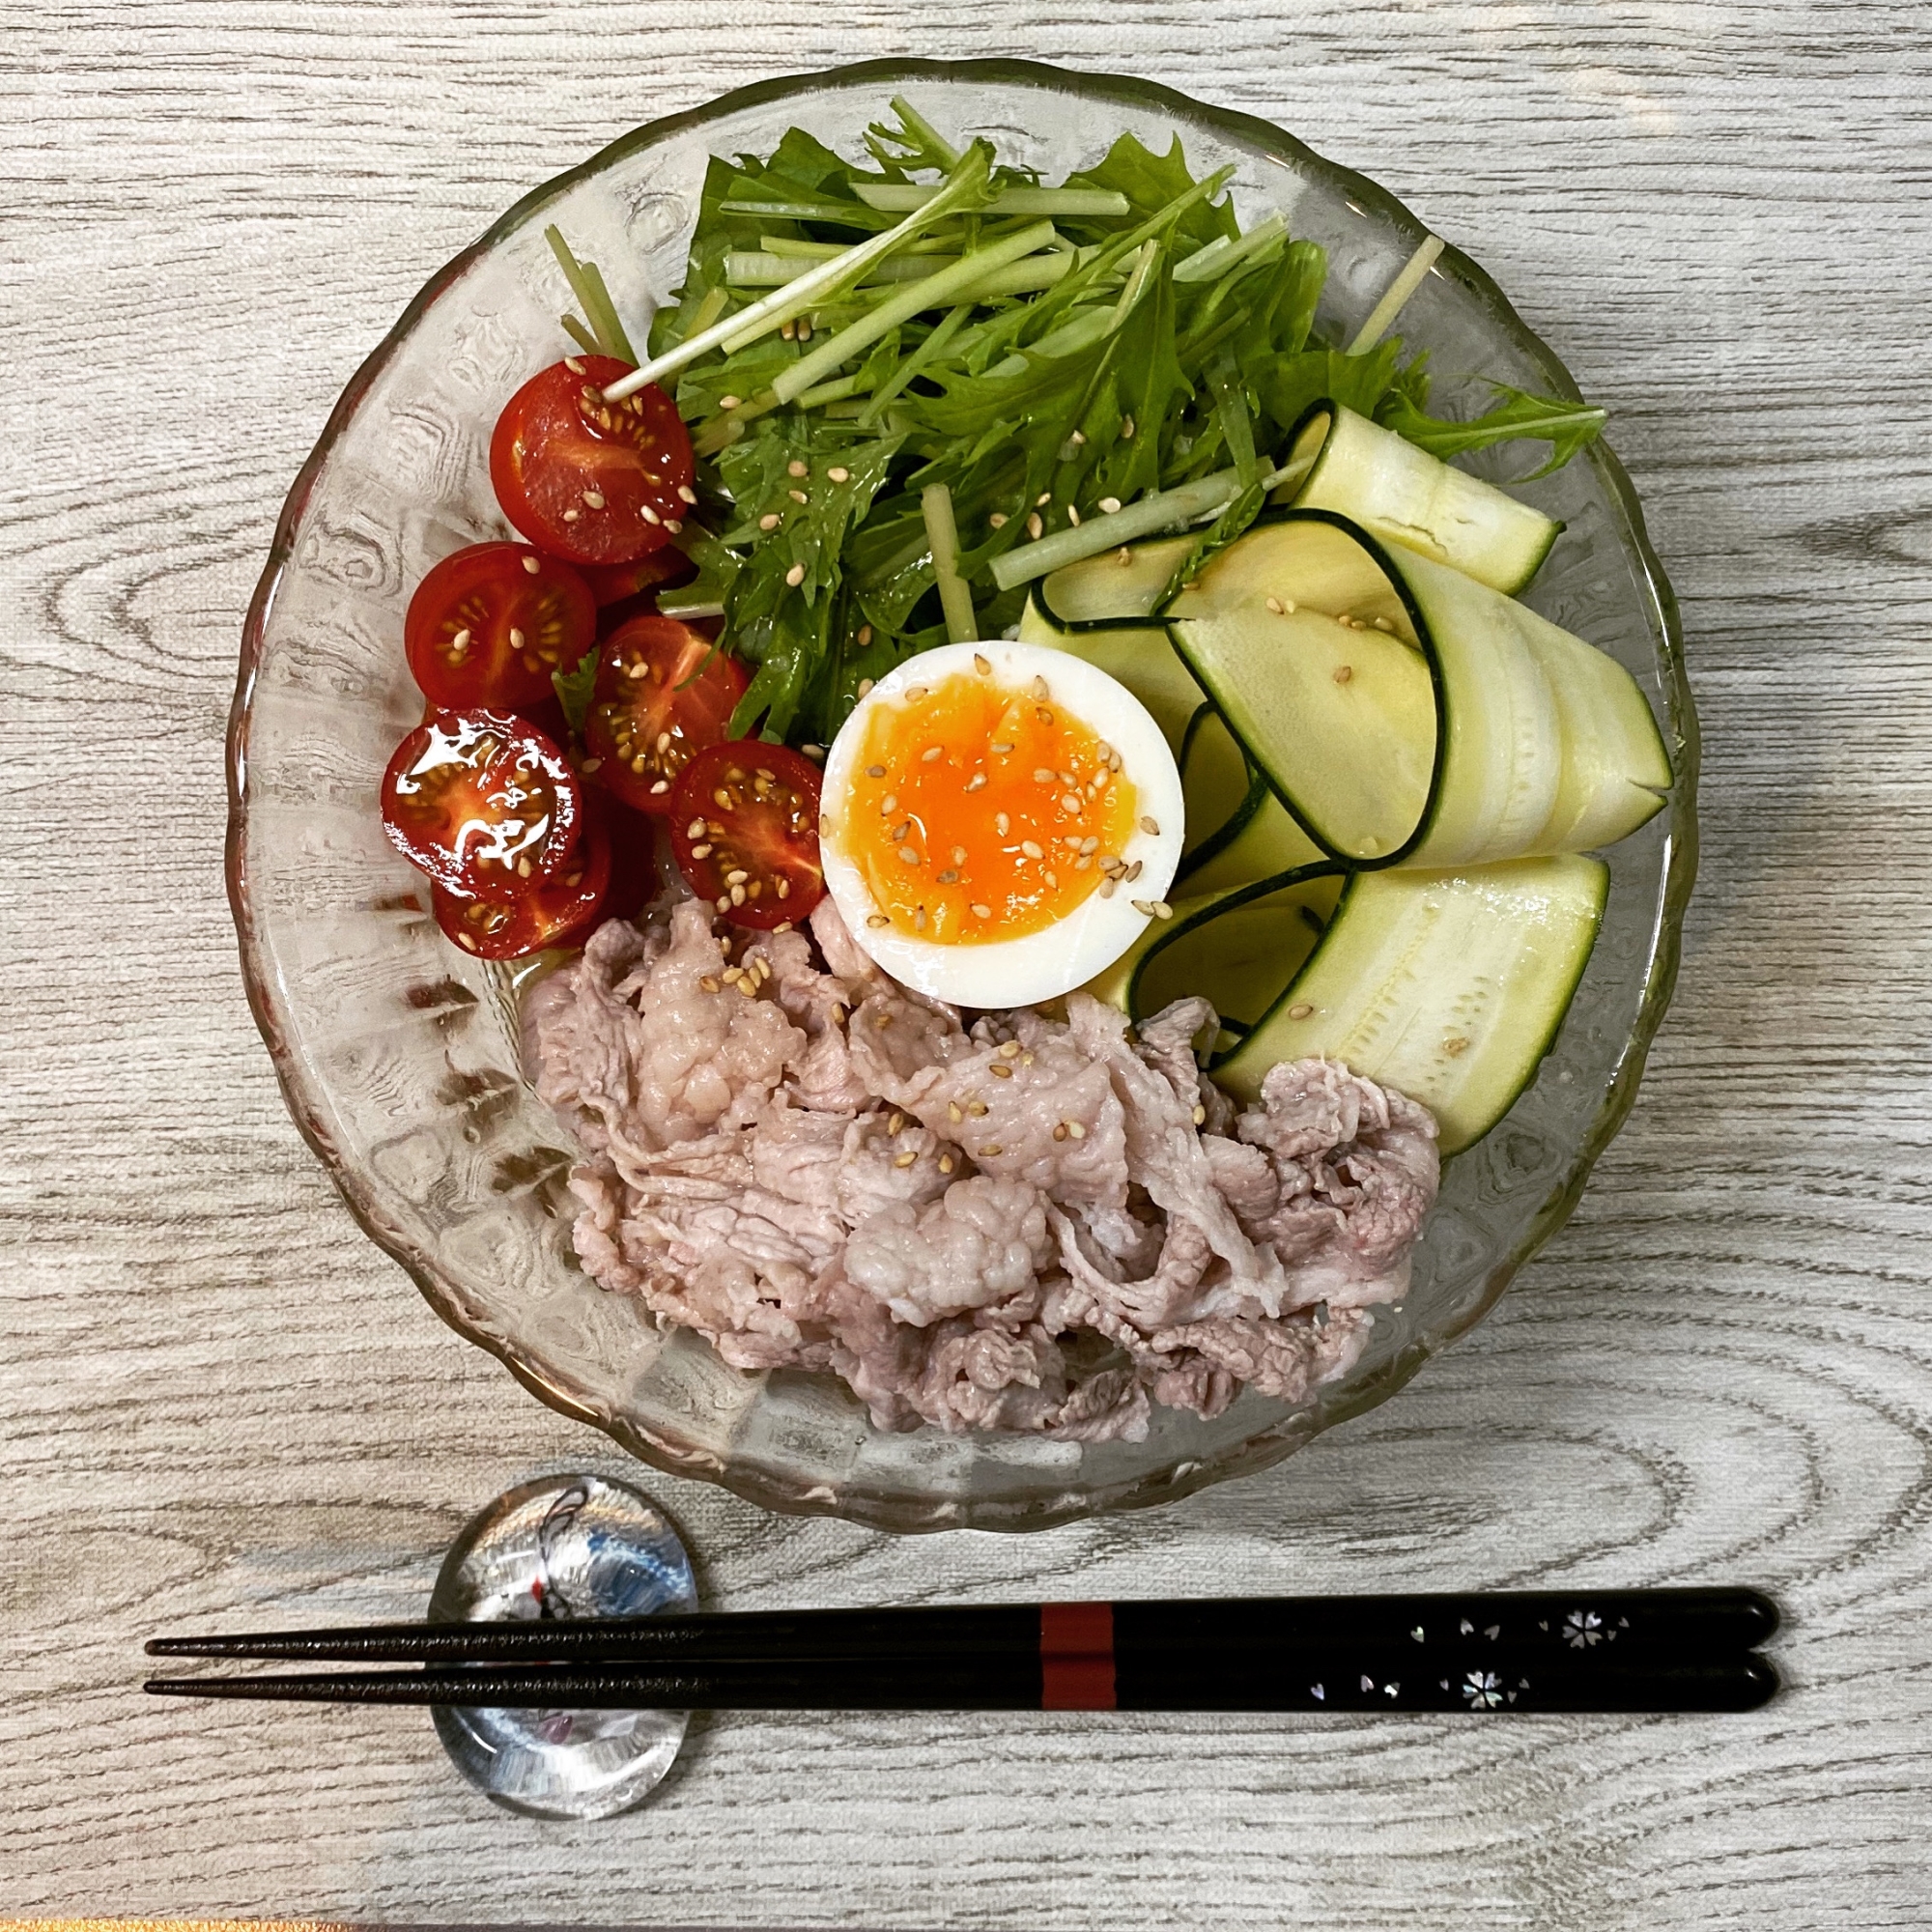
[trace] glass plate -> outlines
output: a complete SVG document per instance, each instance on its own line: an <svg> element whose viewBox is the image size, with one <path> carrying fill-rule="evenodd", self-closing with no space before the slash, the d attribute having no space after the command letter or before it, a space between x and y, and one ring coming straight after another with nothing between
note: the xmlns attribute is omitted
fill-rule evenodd
<svg viewBox="0 0 1932 1932"><path fill-rule="evenodd" d="M421 708L400 647L407 595L432 562L463 543L510 535L488 484L487 440L514 387L561 353L566 289L541 231L552 220L603 270L634 329L678 284L707 156L768 150L795 124L846 154L899 91L943 130L993 136L1003 156L1056 178L1095 160L1124 128L1163 151L1177 131L1197 173L1232 163L1234 199L1244 226L1275 209L1329 252L1321 325L1346 340L1427 232L1393 197L1270 126L1145 83L1025 63L885 61L759 85L637 130L523 201L430 281L349 384L289 496L246 625L230 733L229 881L248 993L293 1114L368 1233L404 1264L438 1312L552 1406L595 1424L646 1462L781 1510L826 1512L893 1530L1039 1527L1104 1509L1153 1504L1272 1463L1328 1427L1383 1400L1490 1308L1515 1270L1561 1222L1629 1106L1672 983L1694 860L1695 725L1671 598L1624 471L1602 445L1521 493L1569 526L1526 601L1626 664L1663 719L1678 777L1668 810L1608 854L1613 881L1604 931L1557 1045L1505 1122L1447 1169L1405 1304L1379 1313L1370 1348L1348 1375L1297 1406L1247 1393L1213 1422L1161 1408L1146 1441L1076 1445L1014 1436L881 1434L835 1378L732 1371L696 1336L658 1331L639 1302L600 1291L577 1266L570 1241L572 1148L522 1077L509 976L458 954L428 917L426 887L384 838L374 805L380 772ZM1491 378L1571 398L1577 385L1478 267L1449 248L1405 308L1399 332L1430 353L1437 410L1479 411Z"/></svg>

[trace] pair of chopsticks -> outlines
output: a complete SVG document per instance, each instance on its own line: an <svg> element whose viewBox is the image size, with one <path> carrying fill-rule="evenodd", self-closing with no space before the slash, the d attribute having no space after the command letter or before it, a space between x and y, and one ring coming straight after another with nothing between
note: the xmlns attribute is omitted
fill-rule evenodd
<svg viewBox="0 0 1932 1932"><path fill-rule="evenodd" d="M1595 1592L1200 1600L755 1612L604 1620L378 1625L359 1629L155 1638L145 1648L154 1657L412 1665L405 1670L150 1679L144 1689L158 1694L278 1701L495 1707L795 1710L1468 1711L1658 1713L1745 1711L1764 1705L1779 1687L1773 1665L1753 1652L1778 1626L1776 1606L1750 1589L1697 1588Z"/></svg>

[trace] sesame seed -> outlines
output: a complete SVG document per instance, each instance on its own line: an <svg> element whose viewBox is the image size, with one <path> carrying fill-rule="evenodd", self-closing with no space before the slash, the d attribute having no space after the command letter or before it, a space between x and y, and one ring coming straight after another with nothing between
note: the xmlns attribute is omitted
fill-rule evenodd
<svg viewBox="0 0 1932 1932"><path fill-rule="evenodd" d="M882 815L890 815L896 810L899 803L895 795L889 794L881 799L879 809Z"/></svg>
<svg viewBox="0 0 1932 1932"><path fill-rule="evenodd" d="M827 747L813 743L807 743L800 746L801 754L815 762L823 762L827 755Z"/></svg>
<svg viewBox="0 0 1932 1932"><path fill-rule="evenodd" d="M540 561L535 555L526 555L522 560L524 569L529 574L536 575L540 573Z"/></svg>
<svg viewBox="0 0 1932 1932"><path fill-rule="evenodd" d="M729 898L733 906L742 906L746 901L746 889L742 883L732 883L729 888Z"/></svg>
<svg viewBox="0 0 1932 1932"><path fill-rule="evenodd" d="M909 837L912 820L908 818L892 830L891 837L896 844L905 841Z"/></svg>
<svg viewBox="0 0 1932 1932"><path fill-rule="evenodd" d="M790 499L797 503L804 504L810 500L807 492L793 488L787 494Z"/></svg>
<svg viewBox="0 0 1932 1932"><path fill-rule="evenodd" d="M1036 499L1036 507L1043 508L1052 502L1052 492L1048 490L1041 493Z"/></svg>
<svg viewBox="0 0 1932 1932"><path fill-rule="evenodd" d="M738 990L741 995L747 998L755 998L757 993L757 986L755 981L748 976L739 981Z"/></svg>
<svg viewBox="0 0 1932 1932"><path fill-rule="evenodd" d="M691 856L694 861L701 860L711 855L713 848L709 842L702 842L692 845Z"/></svg>
<svg viewBox="0 0 1932 1932"><path fill-rule="evenodd" d="M1333 680L1338 684L1346 684L1352 679L1352 667L1345 664L1336 668L1332 674Z"/></svg>
<svg viewBox="0 0 1932 1932"><path fill-rule="evenodd" d="M1020 849L1025 856L1036 861L1039 860L1044 856L1041 846L1034 840L1024 838L1021 842Z"/></svg>
<svg viewBox="0 0 1932 1932"><path fill-rule="evenodd" d="M959 1123L963 1119L962 1111L956 1102L948 1102L948 1119L954 1123Z"/></svg>
<svg viewBox="0 0 1932 1932"><path fill-rule="evenodd" d="M728 886L744 885L750 878L749 872L741 868L735 868L724 875L724 883Z"/></svg>
<svg viewBox="0 0 1932 1932"><path fill-rule="evenodd" d="M451 648L459 651L467 650L471 641L472 634L469 627L461 628L451 640Z"/></svg>
<svg viewBox="0 0 1932 1932"><path fill-rule="evenodd" d="M955 865L963 864L967 857L966 847L955 845L951 850L950 857Z"/></svg>
<svg viewBox="0 0 1932 1932"><path fill-rule="evenodd" d="M1047 867L1043 872L1043 880L1050 890L1057 890L1059 882L1055 871Z"/></svg>
<svg viewBox="0 0 1932 1932"><path fill-rule="evenodd" d="M829 1016L833 1024L838 1025L843 1024L848 1017L848 1010L841 1002L834 1002L829 1009Z"/></svg>
<svg viewBox="0 0 1932 1932"><path fill-rule="evenodd" d="M1127 883L1133 883L1141 875L1144 862L1137 860L1125 868L1123 876Z"/></svg>
<svg viewBox="0 0 1932 1932"><path fill-rule="evenodd" d="M574 374L582 375L586 373L586 366L581 361L574 357L567 356L564 360L566 368Z"/></svg>
<svg viewBox="0 0 1932 1932"><path fill-rule="evenodd" d="M986 1104L976 1097L967 1103L966 1112L976 1118L984 1117L988 1111Z"/></svg>
<svg viewBox="0 0 1932 1932"><path fill-rule="evenodd" d="M997 530L1005 526L1009 519L1003 513L995 512L988 516L988 524L991 528Z"/></svg>
<svg viewBox="0 0 1932 1932"><path fill-rule="evenodd" d="M593 774L602 767L603 759L595 757L585 757L582 762L582 769L587 775Z"/></svg>
<svg viewBox="0 0 1932 1932"><path fill-rule="evenodd" d="M929 764L936 761L944 755L944 747L935 745L928 748L923 753L921 762Z"/></svg>
<svg viewBox="0 0 1932 1932"><path fill-rule="evenodd" d="M1292 1019L1301 1019L1310 1016L1314 1009L1312 1004L1302 1002L1293 1005L1288 1010L1288 1016Z"/></svg>
<svg viewBox="0 0 1932 1932"><path fill-rule="evenodd" d="M780 515L774 512L766 514L759 519L758 526L761 530L769 531L777 528L781 521Z"/></svg>
<svg viewBox="0 0 1932 1932"><path fill-rule="evenodd" d="M861 680L856 690L856 696L862 699L870 694L874 686L874 680L867 677ZM862 627L859 637L859 642L863 645L869 641L869 627Z"/></svg>
<svg viewBox="0 0 1932 1932"><path fill-rule="evenodd" d="M663 520L659 513L648 504L641 504L639 508L639 514L646 523L654 526L662 526Z"/></svg>
<svg viewBox="0 0 1932 1932"><path fill-rule="evenodd" d="M1036 719L1043 725L1050 726L1055 723L1052 711L1039 706L1036 711Z"/></svg>
<svg viewBox="0 0 1932 1932"><path fill-rule="evenodd" d="M793 930L793 923L789 921L782 921L771 929L775 934L787 932ZM780 895L781 897L785 896L786 893L781 890Z"/></svg>
<svg viewBox="0 0 1932 1932"><path fill-rule="evenodd" d="M937 874L936 883L943 885L951 885L958 882L959 872L952 868L948 868Z"/></svg>
<svg viewBox="0 0 1932 1932"><path fill-rule="evenodd" d="M1069 1137L1076 1141L1082 1140L1086 1137L1087 1129L1081 1122L1075 1121L1067 1122L1067 1129Z"/></svg>
<svg viewBox="0 0 1932 1932"><path fill-rule="evenodd" d="M868 778L876 780L886 777L886 767L882 764L874 763L867 768L866 773Z"/></svg>
<svg viewBox="0 0 1932 1932"><path fill-rule="evenodd" d="M1096 852L1098 844L1097 837L1090 836L1078 841L1078 850L1085 855L1091 855ZM1069 843L1073 842L1069 837Z"/></svg>
<svg viewBox="0 0 1932 1932"><path fill-rule="evenodd" d="M1099 499L1097 507L1101 513L1110 515L1118 512L1122 507L1122 500L1115 497L1110 496Z"/></svg>
<svg viewBox="0 0 1932 1932"><path fill-rule="evenodd" d="M1265 601L1265 608L1273 614L1285 614L1282 600L1275 596L1270 595Z"/></svg>
<svg viewBox="0 0 1932 1932"><path fill-rule="evenodd" d="M1384 633L1389 633L1393 632L1393 626L1386 617L1378 617L1373 620L1374 628Z"/></svg>
<svg viewBox="0 0 1932 1932"><path fill-rule="evenodd" d="M1043 784L1050 784L1057 781L1057 775L1051 768L1039 767L1033 771L1033 781Z"/></svg>
<svg viewBox="0 0 1932 1932"><path fill-rule="evenodd" d="M1018 1057L1022 1049L1017 1041L1009 1040L1005 1042L997 1049L1001 1058L1010 1060Z"/></svg>
<svg viewBox="0 0 1932 1932"><path fill-rule="evenodd" d="M989 745L989 751L993 755L1000 756L1009 755L1015 748L1013 742L996 742Z"/></svg>
<svg viewBox="0 0 1932 1932"><path fill-rule="evenodd" d="M787 585L794 588L803 582L806 573L804 562L797 562L786 572L785 581Z"/></svg>
<svg viewBox="0 0 1932 1932"><path fill-rule="evenodd" d="M664 795L671 789L670 781L667 780L659 780L651 784L649 791L651 795Z"/></svg>
<svg viewBox="0 0 1932 1932"><path fill-rule="evenodd" d="M897 1135L903 1128L905 1118L903 1112L896 1110L889 1118L887 1130L890 1135Z"/></svg>
<svg viewBox="0 0 1932 1932"><path fill-rule="evenodd" d="M1067 515L1070 526L1077 527L1081 524L1081 518L1077 506L1070 503L1067 507Z"/></svg>
<svg viewBox="0 0 1932 1932"><path fill-rule="evenodd" d="M794 478L801 478L806 476L809 472L808 465L801 460L795 459L787 464L787 473Z"/></svg>
<svg viewBox="0 0 1932 1932"><path fill-rule="evenodd" d="M714 801L722 809L728 810L732 807L733 801L729 792L724 787L721 786L714 789Z"/></svg>
<svg viewBox="0 0 1932 1932"><path fill-rule="evenodd" d="M1093 864L1092 857L1083 855L1075 859L1073 869L1077 872L1090 868Z"/></svg>
<svg viewBox="0 0 1932 1932"><path fill-rule="evenodd" d="M831 816L822 812L819 816L819 830L821 837L829 837L833 829Z"/></svg>
<svg viewBox="0 0 1932 1932"><path fill-rule="evenodd" d="M1076 428L1071 434L1069 440L1072 444L1077 447L1085 445L1088 440L1083 432Z"/></svg>
<svg viewBox="0 0 1932 1932"><path fill-rule="evenodd" d="M833 467L828 469L827 474L828 479L836 484L842 484L848 481L850 477L850 470L843 467Z"/></svg>
<svg viewBox="0 0 1932 1932"><path fill-rule="evenodd" d="M1136 425L1132 414L1123 416L1120 434L1122 440L1131 440L1136 432Z"/></svg>
<svg viewBox="0 0 1932 1932"><path fill-rule="evenodd" d="M1000 1144L995 1143L982 1146L979 1151L981 1158L992 1158L1000 1156L1004 1151Z"/></svg>
<svg viewBox="0 0 1932 1932"><path fill-rule="evenodd" d="M1065 810L1073 814L1079 814L1082 810L1082 802L1076 793L1064 794L1060 802Z"/></svg>
<svg viewBox="0 0 1932 1932"><path fill-rule="evenodd" d="M741 407L742 399L734 394L725 394L720 398L719 405L722 411L733 411Z"/></svg>
<svg viewBox="0 0 1932 1932"><path fill-rule="evenodd" d="M734 965L726 968L722 977L724 983L735 985L743 976L744 968Z"/></svg>
<svg viewBox="0 0 1932 1932"><path fill-rule="evenodd" d="M1132 551L1123 545L1116 554L1116 562L1124 566L1131 565L1133 561Z"/></svg>
<svg viewBox="0 0 1932 1932"><path fill-rule="evenodd" d="M721 988L721 983L718 976L706 975L700 978L699 983L702 990L710 994L716 994Z"/></svg>
<svg viewBox="0 0 1932 1932"><path fill-rule="evenodd" d="M1010 827L1010 821L1009 815L1003 811L995 814L995 826L998 836L1003 838L1007 836Z"/></svg>
<svg viewBox="0 0 1932 1932"><path fill-rule="evenodd" d="M880 1031L889 1030L894 1023L892 1014L888 1012L882 1012L875 1017L875 1028Z"/></svg>
<svg viewBox="0 0 1932 1932"><path fill-rule="evenodd" d="M949 1175L953 1172L955 1163L952 1156L949 1153L940 1154L937 1164L941 1174Z"/></svg>
<svg viewBox="0 0 1932 1932"><path fill-rule="evenodd" d="M869 646L873 639L873 630L869 624L863 624L857 635L857 642L862 647ZM859 690L859 696L864 696L871 688L871 679L863 680Z"/></svg>
<svg viewBox="0 0 1932 1932"><path fill-rule="evenodd" d="M1297 608L1293 599L1284 599L1283 604L1284 614L1294 614Z"/></svg>
<svg viewBox="0 0 1932 1932"><path fill-rule="evenodd" d="M791 888L789 879L781 875L776 880L776 896L781 900L787 898Z"/></svg>
<svg viewBox="0 0 1932 1932"><path fill-rule="evenodd" d="M1116 889L1116 880L1110 876L1103 880L1099 888L1099 895L1104 898L1109 898L1113 895Z"/></svg>
<svg viewBox="0 0 1932 1932"><path fill-rule="evenodd" d="M690 839L697 839L703 836L705 822L702 816L693 819L687 828L686 837Z"/></svg>
<svg viewBox="0 0 1932 1932"><path fill-rule="evenodd" d="M1134 910L1148 917L1152 917L1152 901L1135 899L1130 901Z"/></svg>
<svg viewBox="0 0 1932 1932"><path fill-rule="evenodd" d="M1170 904L1164 900L1155 900L1151 907L1155 918L1162 921L1172 920L1173 910Z"/></svg>
<svg viewBox="0 0 1932 1932"><path fill-rule="evenodd" d="M921 856L917 849L909 844L902 844L897 851L897 855L901 862L909 866L918 866L921 862Z"/></svg>
<svg viewBox="0 0 1932 1932"><path fill-rule="evenodd" d="M727 912L730 908L731 903L728 894L719 897L715 902L715 909L721 913Z"/></svg>
<svg viewBox="0 0 1932 1932"><path fill-rule="evenodd" d="M1157 821L1150 815L1143 815L1138 820L1139 830L1151 837L1159 837L1160 828Z"/></svg>
<svg viewBox="0 0 1932 1932"><path fill-rule="evenodd" d="M973 661L976 672L982 675L990 674L992 668L990 662L982 654L975 653Z"/></svg>
<svg viewBox="0 0 1932 1932"><path fill-rule="evenodd" d="M673 536L680 534L684 525L681 520L667 518L664 523L663 527Z"/></svg>
<svg viewBox="0 0 1932 1932"><path fill-rule="evenodd" d="M975 903L969 908L975 917L984 919L991 917L991 907L982 904Z"/></svg>
<svg viewBox="0 0 1932 1932"><path fill-rule="evenodd" d="M1198 1103L1192 1111L1192 1122L1198 1127L1206 1122L1207 1116L1206 1106Z"/></svg>
<svg viewBox="0 0 1932 1932"><path fill-rule="evenodd" d="M878 929L890 925L891 922L888 916L879 913L875 913L867 916L867 926L874 929Z"/></svg>
<svg viewBox="0 0 1932 1932"><path fill-rule="evenodd" d="M679 484L676 493L680 500L689 506L696 506L698 500L696 491L688 484Z"/></svg>
<svg viewBox="0 0 1932 1932"><path fill-rule="evenodd" d="M601 509L606 506L606 499L601 492L590 490L582 493L582 499L585 507L595 510Z"/></svg>
<svg viewBox="0 0 1932 1932"><path fill-rule="evenodd" d="M1030 537L1037 540L1043 533L1044 526L1041 518L1037 511L1028 515L1026 526Z"/></svg>
<svg viewBox="0 0 1932 1932"><path fill-rule="evenodd" d="M910 702L922 702L928 695L928 688L923 685L914 685L906 689L905 696Z"/></svg>
<svg viewBox="0 0 1932 1932"><path fill-rule="evenodd" d="M895 1156L894 1164L895 1168L903 1170L909 1168L917 1162L918 1152L909 1151Z"/></svg>
<svg viewBox="0 0 1932 1932"><path fill-rule="evenodd" d="M665 731L660 733L655 743L655 750L660 755L668 750L672 742L670 731Z"/></svg>
<svg viewBox="0 0 1932 1932"><path fill-rule="evenodd" d="M1046 702L1050 696L1050 692L1043 676L1036 676L1030 688L1030 694L1037 702Z"/></svg>
<svg viewBox="0 0 1932 1932"><path fill-rule="evenodd" d="M925 908L922 905L916 908L914 923L916 931L923 931L927 923L927 916Z"/></svg>

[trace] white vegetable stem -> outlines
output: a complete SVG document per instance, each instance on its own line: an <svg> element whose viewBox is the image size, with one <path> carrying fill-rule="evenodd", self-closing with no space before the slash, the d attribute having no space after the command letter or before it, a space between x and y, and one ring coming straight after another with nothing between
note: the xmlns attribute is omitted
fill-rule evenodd
<svg viewBox="0 0 1932 1932"><path fill-rule="evenodd" d="M1132 212L1124 194L1095 189L1011 187L1000 191L981 212L991 215L1016 214L1121 217ZM939 189L930 185L908 184L854 184L854 194L865 204L882 212L903 212L923 207Z"/></svg>
<svg viewBox="0 0 1932 1932"><path fill-rule="evenodd" d="M1230 468L1164 492L1150 495L1115 513L1092 516L1085 522L1008 552L994 560L990 572L1002 591L1032 581L1062 567L1135 540L1186 526L1216 514L1235 498L1242 487L1239 471ZM1258 479L1264 490L1272 488L1291 473L1285 469L1266 471Z"/></svg>
<svg viewBox="0 0 1932 1932"><path fill-rule="evenodd" d="M949 487L944 482L927 486L922 493L922 506L933 566L950 641L957 643L975 640L978 637L977 620L968 586L958 570L958 543L955 519Z"/></svg>
<svg viewBox="0 0 1932 1932"><path fill-rule="evenodd" d="M1021 264L1019 259L1044 246L1054 233L1051 222L1039 221L1004 240L961 258L958 262L914 283L838 332L782 371L772 386L777 402L783 404L829 376L897 325L927 309L950 306L998 287L1002 293L1015 292L1011 280L1001 283L997 271ZM1041 264L1041 273L1052 268L1057 275L1064 275L1070 258L1055 254ZM1027 279L1018 285L1026 289L1045 285ZM781 293L803 285L808 276Z"/></svg>
<svg viewBox="0 0 1932 1932"><path fill-rule="evenodd" d="M826 258L802 258L758 251L731 251L724 256L724 279L736 286L784 286L813 271ZM963 259L957 253L943 257L905 255L875 265L859 286L911 281L938 268Z"/></svg>
<svg viewBox="0 0 1932 1932"><path fill-rule="evenodd" d="M1364 354L1375 347L1385 334L1445 246L1440 237L1430 233L1392 281L1348 346L1346 354L1352 356Z"/></svg>
<svg viewBox="0 0 1932 1932"><path fill-rule="evenodd" d="M894 253L901 244L953 212L980 208L985 189L991 150L977 141L951 177L922 205L894 227L829 259L745 310L696 333L605 388L604 400L614 403L678 371L722 345L742 348L823 300L830 292L851 285L870 267Z"/></svg>

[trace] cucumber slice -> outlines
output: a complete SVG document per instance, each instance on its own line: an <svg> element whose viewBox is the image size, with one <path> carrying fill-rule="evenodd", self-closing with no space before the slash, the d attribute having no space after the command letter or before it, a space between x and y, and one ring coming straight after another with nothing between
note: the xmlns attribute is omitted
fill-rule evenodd
<svg viewBox="0 0 1932 1932"><path fill-rule="evenodd" d="M1444 462L1344 406L1324 398L1307 410L1293 433L1287 466L1292 480L1275 493L1275 500L1342 514L1386 540L1446 564L1506 594L1520 591L1532 580L1564 526L1506 493Z"/></svg>
<svg viewBox="0 0 1932 1932"><path fill-rule="evenodd" d="M1215 1007L1231 1044L1248 1034L1266 1015L1322 940L1347 880L1342 867L1321 863L1227 892L1191 899L1177 907L1173 923L1152 929L1127 976L1125 1008L1131 1020L1146 1018L1177 999L1202 995Z"/></svg>
<svg viewBox="0 0 1932 1932"><path fill-rule="evenodd" d="M1668 781L1668 765L1642 692L1615 662L1472 578L1378 538L1334 512L1293 509L1257 525L1208 565L1168 610L1175 645L1280 800L1324 852L1364 867L1477 865L1612 841L1657 810L1653 788Z"/></svg>
<svg viewBox="0 0 1932 1932"><path fill-rule="evenodd" d="M1352 874L1319 947L1264 1016L1212 1068L1215 1079L1244 1103L1257 1099L1266 1071L1281 1061L1323 1055L1412 1097L1435 1114L1445 1155L1467 1148L1494 1126L1531 1080L1556 1036L1595 942L1609 881L1603 862L1572 854L1454 871L1377 871Z"/></svg>
<svg viewBox="0 0 1932 1932"><path fill-rule="evenodd" d="M1180 864L1183 875L1191 865L1219 851L1257 814L1268 791L1265 781L1250 763L1241 746L1210 703L1200 702L1184 736L1179 760L1189 843Z"/></svg>
<svg viewBox="0 0 1932 1932"><path fill-rule="evenodd" d="M1192 853L1184 854L1178 877L1179 886L1190 896L1223 892L1268 878L1320 861L1324 855L1263 782L1253 809Z"/></svg>
<svg viewBox="0 0 1932 1932"><path fill-rule="evenodd" d="M1145 705L1179 760L1190 723L1204 701L1201 690L1175 652L1162 620L1151 614L1177 570L1197 540L1182 536L1129 547L1125 566L1115 552L1065 567L1034 585L1022 614L1018 639L1061 649L1095 665L1122 683Z"/></svg>

